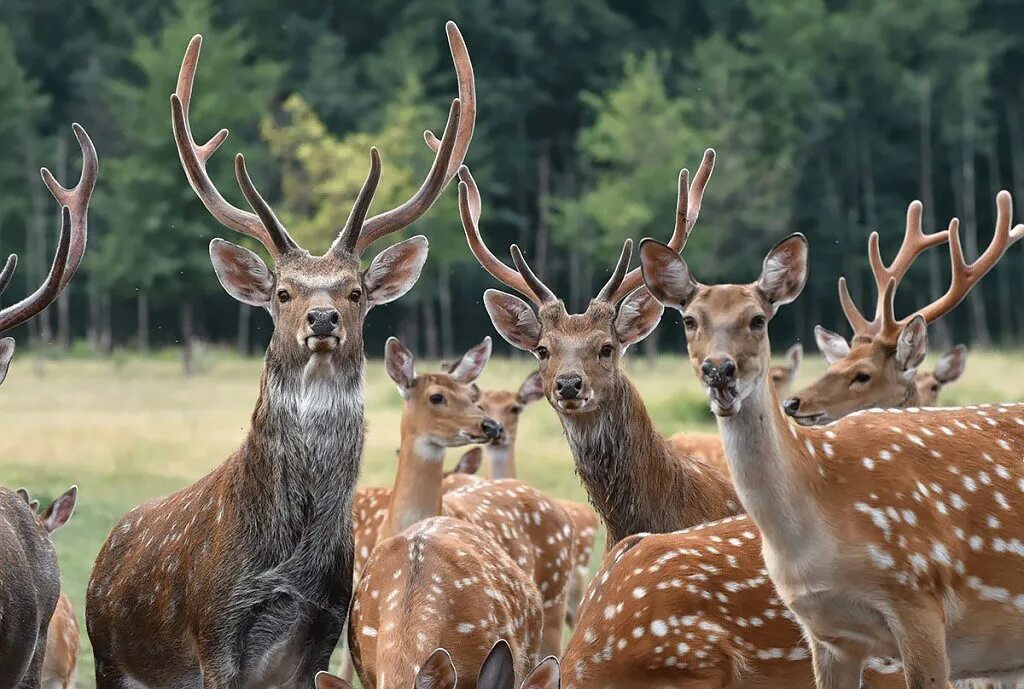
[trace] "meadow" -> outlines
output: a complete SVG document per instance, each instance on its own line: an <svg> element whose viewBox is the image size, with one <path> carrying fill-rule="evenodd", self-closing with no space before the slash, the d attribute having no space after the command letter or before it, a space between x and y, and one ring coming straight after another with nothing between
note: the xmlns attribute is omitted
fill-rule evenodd
<svg viewBox="0 0 1024 689"><path fill-rule="evenodd" d="M78 509L70 524L55 535L66 589L76 607L83 631L78 687L94 688L91 651L84 629L84 592L94 558L116 519L136 504L182 487L217 465L237 446L246 431L258 388L261 359L242 359L215 352L208 354L204 373L186 379L174 357L48 360L21 353L0 393L0 483L13 487L25 486L45 504L73 483L81 487ZM628 364L630 375L640 389L657 426L667 435L682 430L710 430L714 423L687 362L680 356L665 356L652 363L633 357ZM543 400L526 409L521 425L518 458L520 478L556 496L585 501L559 421ZM367 375L368 439L360 485L390 485L394 475L401 401L380 360L370 360ZM1024 352L971 353L964 378L943 392L942 404L1024 399ZM492 360L480 382L483 388L516 388L532 368L532 358ZM808 381L824 368L821 361L810 355L805 363L799 380ZM436 366L420 362L420 371L436 370ZM449 464L461 453L451 450Z"/></svg>

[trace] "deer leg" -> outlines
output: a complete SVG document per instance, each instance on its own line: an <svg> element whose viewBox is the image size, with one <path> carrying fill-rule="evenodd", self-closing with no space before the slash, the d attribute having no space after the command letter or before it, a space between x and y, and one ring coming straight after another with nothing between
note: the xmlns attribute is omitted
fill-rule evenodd
<svg viewBox="0 0 1024 689"><path fill-rule="evenodd" d="M561 657L562 639L567 607L567 598L564 592L557 601L553 601L552 606L543 610L543 624L540 648L540 658L550 656Z"/></svg>
<svg viewBox="0 0 1024 689"><path fill-rule="evenodd" d="M944 689L949 684L949 666L946 648L945 619L942 611L933 601L915 601L911 604L897 607L894 619L890 621L890 630L899 649L908 689Z"/></svg>
<svg viewBox="0 0 1024 689"><path fill-rule="evenodd" d="M809 645L811 649L812 662L817 689L860 689L862 682L861 676L863 663L867 656L868 649L862 645L851 643L836 644L831 642L827 643L809 634Z"/></svg>

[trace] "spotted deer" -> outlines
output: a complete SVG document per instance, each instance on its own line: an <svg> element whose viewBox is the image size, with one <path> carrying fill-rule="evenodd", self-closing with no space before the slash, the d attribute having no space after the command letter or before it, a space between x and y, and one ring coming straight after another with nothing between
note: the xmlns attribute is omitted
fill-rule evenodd
<svg viewBox="0 0 1024 689"><path fill-rule="evenodd" d="M59 595L57 606L49 624L44 661L41 674L41 689L74 689L78 657L80 646L80 632L74 608L68 596L63 592Z"/></svg>
<svg viewBox="0 0 1024 689"><path fill-rule="evenodd" d="M1013 404L946 409L866 410L823 427L804 427L785 414L766 378L770 355L766 326L778 308L799 296L807 276L807 242L802 235L790 235L767 254L759 279L747 285L703 285L696 281L685 261L671 248L646 239L640 247L645 282L660 302L681 310L691 364L716 416L739 497L760 532L766 569L783 602L794 614L809 642L817 687L858 688L866 657L899 656L910 688L943 687L951 678L1017 678L1024 667L1024 589L1018 581L1019 542L1024 523L1010 503L1024 486L1020 457L1024 446L1024 406ZM879 312L871 328L896 344L896 355L907 368L923 354L926 324L951 310L1024 232L1024 224L1011 229L1012 199L1006 191L998 193L996 229L992 242L974 263L965 262L955 220L948 233L953 279L944 296L899 321L894 314L893 297L904 254L887 267L873 260L876 275L886 273Z"/></svg>
<svg viewBox="0 0 1024 689"><path fill-rule="evenodd" d="M378 536L378 543L429 517L442 515L463 519L483 529L534 582L542 597L544 622L541 649L547 656L560 653L569 582L574 566L574 525L560 503L518 480L508 479L473 483L446 493L443 488L442 474L444 449L499 438L502 427L478 407L472 383L479 377L492 352L490 337L466 353L448 373L417 373L413 354L395 338L389 338L386 348L386 369L403 397L400 458L388 512Z"/></svg>
<svg viewBox="0 0 1024 689"><path fill-rule="evenodd" d="M537 310L518 297L495 290L487 290L483 301L494 326L511 345L533 353L537 357L545 395L559 416L574 457L576 469L608 531L608 548L626 536L640 532L666 532L736 513L741 508L726 474L697 458L680 456L655 428L637 389L622 370L621 360L628 347L644 339L657 325L664 309L643 286L639 270L625 274L632 242L628 241L610 279L582 314L568 314L563 302L533 273L515 244L511 249L515 270L504 264L486 246L477 227L481 211L480 194L467 167L459 172L460 213L469 246L482 267L497 280L530 299ZM714 152L708 149L691 188L686 169L680 173L675 229L670 244L681 247L696 222L703 193L713 168Z"/></svg>
<svg viewBox="0 0 1024 689"><path fill-rule="evenodd" d="M851 341L820 326L815 327L816 342L829 367L824 375L783 402L785 412L802 425L818 425L828 423L855 411L872 407L901 407L928 406L931 395L921 399L917 370L924 358L927 348L926 331L883 329L881 325L887 300L886 289L890 278L897 286L918 256L931 247L951 242L959 223L954 219L947 230L925 234L922 228L922 203L914 200L908 208L903 242L896 257L887 267L881 257L878 232L871 232L868 244L868 257L876 283L877 297L874 319L869 322L857 308L850 295L844 277L839 280L840 303L854 334ZM942 315L943 311L926 311L925 325Z"/></svg>
<svg viewBox="0 0 1024 689"><path fill-rule="evenodd" d="M365 431L363 325L369 309L398 299L416 283L427 254L427 239L420 235L388 247L361 270L361 255L378 239L409 226L426 213L455 174L470 143L476 113L472 68L459 30L449 22L448 35L459 83L459 98L452 103L441 147L420 189L402 206L366 218L381 172L380 154L371 148L369 174L337 239L323 256L314 256L296 243L252 183L241 154L235 157L235 176L253 214L229 204L214 185L205 167L228 133L222 129L203 145L196 144L188 119L202 37L190 41L171 102L172 131L188 182L213 217L226 227L261 242L275 262L271 269L253 252L218 238L210 243L211 261L225 291L242 303L267 309L274 325L250 427L240 447L205 477L169 496L148 501L121 518L97 557L88 589L86 623L96 656L96 680L98 689L140 685L152 687L309 687L317 671L325 668L345 622L352 591L352 497L360 466Z"/></svg>
<svg viewBox="0 0 1024 689"><path fill-rule="evenodd" d="M940 358L932 371L919 371L914 379L917 390L918 405L924 407L930 407L938 405L938 398L943 388L959 379L962 375L966 365L967 347L961 344L954 347Z"/></svg>

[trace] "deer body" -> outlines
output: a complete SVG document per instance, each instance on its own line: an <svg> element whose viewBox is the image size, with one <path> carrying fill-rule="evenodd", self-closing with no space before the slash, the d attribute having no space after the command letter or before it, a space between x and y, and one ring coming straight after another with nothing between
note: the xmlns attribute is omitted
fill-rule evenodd
<svg viewBox="0 0 1024 689"><path fill-rule="evenodd" d="M41 673L41 689L74 689L76 669L80 645L80 634L74 608L66 594L61 593L55 610L48 628L45 657Z"/></svg>

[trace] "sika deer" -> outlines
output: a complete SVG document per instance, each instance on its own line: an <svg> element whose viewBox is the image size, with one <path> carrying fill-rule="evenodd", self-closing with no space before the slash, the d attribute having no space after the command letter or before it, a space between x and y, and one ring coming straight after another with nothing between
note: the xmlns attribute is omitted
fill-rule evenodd
<svg viewBox="0 0 1024 689"><path fill-rule="evenodd" d="M639 271L626 272L631 244L628 240L613 275L584 313L570 315L556 295L533 274L516 245L511 248L515 271L497 259L484 243L477 228L481 209L479 192L467 168L462 167L459 188L461 218L471 250L490 275L532 300L538 312L520 298L491 289L485 293L485 305L495 327L511 345L533 353L538 358L546 396L562 421L582 481L608 529L608 548L626 536L640 532L667 532L737 512L740 507L727 476L699 459L676 456L671 444L656 431L637 390L622 370L621 359L628 347L644 339L659 322L663 309L643 286ZM714 151L708 150L691 189L686 169L680 175L676 222L671 245L681 248L696 221L703 192L713 167Z"/></svg>
<svg viewBox="0 0 1024 689"><path fill-rule="evenodd" d="M74 608L66 594L62 592L59 597L57 605L48 628L46 650L41 675L41 689L74 689L78 656L80 648L80 632Z"/></svg>
<svg viewBox="0 0 1024 689"><path fill-rule="evenodd" d="M918 405L924 407L937 406L939 394L945 386L959 379L963 373L966 364L967 350L966 345L957 345L939 359L933 371L919 371L915 377Z"/></svg>
<svg viewBox="0 0 1024 689"><path fill-rule="evenodd" d="M173 134L189 184L213 216L225 226L260 241L275 261L272 270L253 252L217 238L211 244L211 261L225 291L243 303L268 309L274 324L251 426L239 449L209 474L175 494L145 503L120 519L97 558L87 595L87 627L95 650L97 688L150 687L309 687L317 670L325 668L345 622L352 586L352 497L360 465L365 431L363 325L369 309L401 297L417 280L427 255L427 240L419 235L384 250L363 271L359 259L373 241L411 225L429 209L460 166L473 133L475 106L472 69L458 28L448 23L448 35L458 75L460 98L452 103L442 145L421 188L405 204L370 218L366 216L380 176L380 156L371 148L369 174L338 237L326 254L317 257L298 246L255 188L240 154L235 159L236 179L254 214L230 205L213 185L205 166L228 134L224 129L200 147L193 138L188 114L201 43L199 35L189 43L171 102Z"/></svg>
<svg viewBox="0 0 1024 689"><path fill-rule="evenodd" d="M701 286L674 249L646 239L640 248L646 283L659 300L682 311L691 363L717 417L738 494L762 536L766 568L784 603L792 610L809 640L817 686L857 689L866 657L899 654L912 689L944 686L950 678L1018 678L1024 667L1024 593L1017 560L1024 523L1009 502L1024 484L1020 458L1024 445L1024 407L1012 404L951 409L872 410L857 413L825 427L802 428L783 413L766 376L769 360L766 324L780 306L799 296L807 271L807 240L796 234L777 245L766 257L760 279L748 285ZM871 327L896 343L896 355L907 370L923 355L925 325L951 310L1024 232L1024 224L1011 229L1012 205L1008 192L998 193L996 233L988 249L971 265L964 261L955 220L949 234L953 284L942 297L905 319L895 319L892 299L905 252L888 268L873 260L876 275L886 273L880 311Z"/></svg>

